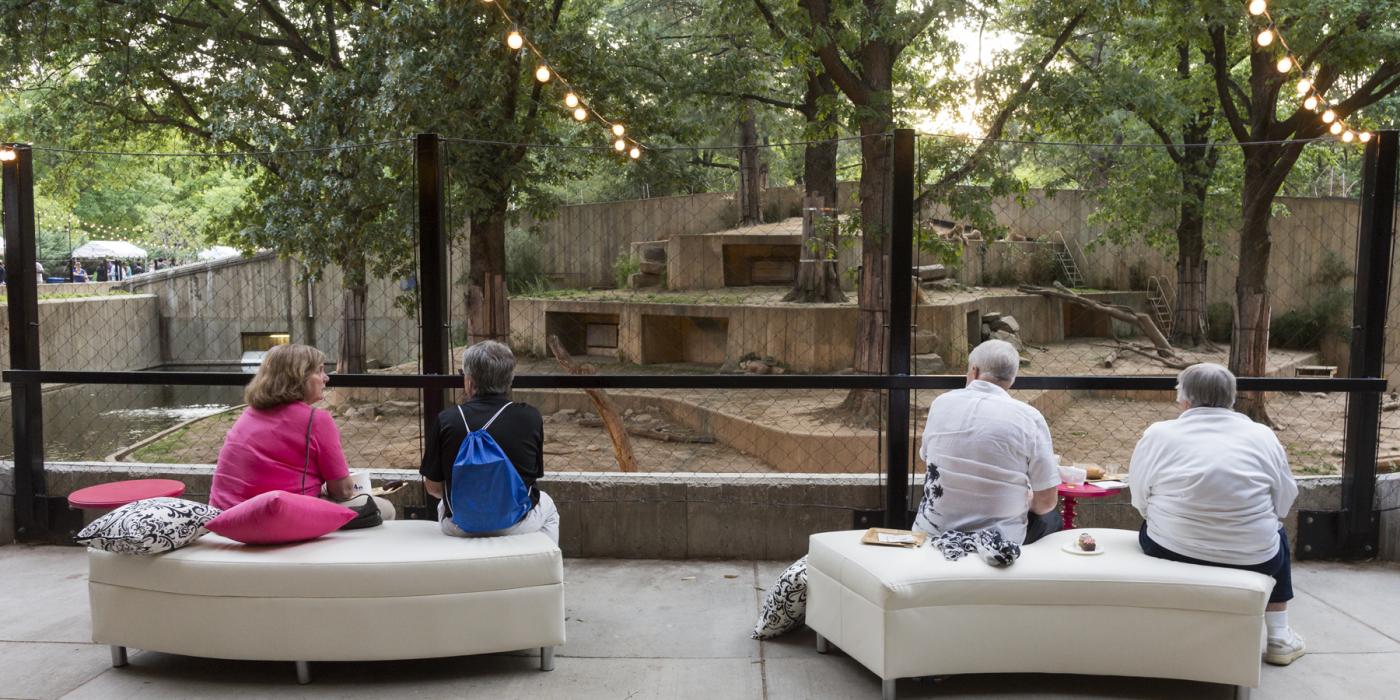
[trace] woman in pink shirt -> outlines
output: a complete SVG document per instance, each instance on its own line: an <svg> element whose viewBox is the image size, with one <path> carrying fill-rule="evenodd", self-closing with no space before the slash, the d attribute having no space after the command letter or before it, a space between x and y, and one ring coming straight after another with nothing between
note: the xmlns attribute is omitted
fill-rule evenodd
<svg viewBox="0 0 1400 700"><path fill-rule="evenodd" d="M255 376L245 390L246 408L227 435L218 457L210 493L209 504L225 509L268 491L279 490L313 496L321 495L323 485L330 500L343 501L354 497L353 484L336 425L330 413L310 405L324 398L328 377L324 369L324 353L305 344L277 345L266 354ZM382 511L385 519L392 519L392 508ZM382 507L389 502L375 498Z"/></svg>

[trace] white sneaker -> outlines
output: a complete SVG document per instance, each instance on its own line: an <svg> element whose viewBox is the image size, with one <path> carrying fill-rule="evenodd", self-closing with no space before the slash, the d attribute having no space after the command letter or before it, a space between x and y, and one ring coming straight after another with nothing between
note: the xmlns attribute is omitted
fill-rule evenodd
<svg viewBox="0 0 1400 700"><path fill-rule="evenodd" d="M1303 638L1291 629L1287 628L1284 635L1276 638L1272 636L1268 639L1263 659L1267 663L1274 665L1286 666L1305 654L1305 644Z"/></svg>

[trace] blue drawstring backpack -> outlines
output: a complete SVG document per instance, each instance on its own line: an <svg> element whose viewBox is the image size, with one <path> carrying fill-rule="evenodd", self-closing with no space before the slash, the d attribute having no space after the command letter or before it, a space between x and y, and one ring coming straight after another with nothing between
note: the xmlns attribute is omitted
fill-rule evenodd
<svg viewBox="0 0 1400 700"><path fill-rule="evenodd" d="M471 430L460 405L457 409L469 433L462 443L452 466L450 488L445 494L453 523L464 532L475 534L486 533L507 529L521 520L533 507L529 491L508 457L489 433L487 429L511 403L507 403L479 430Z"/></svg>

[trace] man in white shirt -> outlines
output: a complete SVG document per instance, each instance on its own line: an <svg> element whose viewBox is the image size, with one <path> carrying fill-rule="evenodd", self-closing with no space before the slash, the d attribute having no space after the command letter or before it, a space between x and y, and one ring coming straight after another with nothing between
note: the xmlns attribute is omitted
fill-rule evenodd
<svg viewBox="0 0 1400 700"><path fill-rule="evenodd" d="M1019 367L1019 354L1009 342L993 339L979 344L968 357L967 387L941 395L931 404L919 454L927 466L924 493L913 528L936 535L952 530L968 531L997 528L1008 542L1029 544L1060 528L1056 489L1061 482L1046 421L1036 409L1008 395Z"/></svg>
<svg viewBox="0 0 1400 700"><path fill-rule="evenodd" d="M1174 420L1158 422L1148 428L1134 450L1129 471L1132 504L1146 520L1140 531L1140 545L1148 555L1171 560L1255 571L1273 576L1275 584L1265 613L1268 637L1264 661L1285 666L1304 654L1304 640L1287 625L1287 601L1292 598L1289 543L1282 522L1299 493L1285 451L1272 430L1233 410L1237 380L1226 367L1204 362L1187 368L1178 375L1177 396L1182 413Z"/></svg>

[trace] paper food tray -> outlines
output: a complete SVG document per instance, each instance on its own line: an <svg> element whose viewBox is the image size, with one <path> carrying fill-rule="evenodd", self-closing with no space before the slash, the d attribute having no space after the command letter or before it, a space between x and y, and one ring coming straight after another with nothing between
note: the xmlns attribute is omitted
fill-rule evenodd
<svg viewBox="0 0 1400 700"><path fill-rule="evenodd" d="M927 533L904 530L871 527L862 536L861 543L880 546L893 546L909 548L916 548L922 546L927 540ZM899 538L903 539L912 537L912 541L883 541L893 538ZM881 534L885 536L882 540Z"/></svg>

